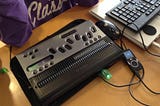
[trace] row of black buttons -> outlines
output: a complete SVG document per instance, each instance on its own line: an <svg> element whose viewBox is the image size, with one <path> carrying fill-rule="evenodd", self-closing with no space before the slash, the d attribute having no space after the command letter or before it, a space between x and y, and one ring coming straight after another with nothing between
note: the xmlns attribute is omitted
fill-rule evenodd
<svg viewBox="0 0 160 106"><path fill-rule="evenodd" d="M126 22L130 23L136 20L137 18L141 16L141 13L131 9L131 8L124 7L120 9L119 8L115 8L111 13L116 16L125 21Z"/></svg>
<svg viewBox="0 0 160 106"><path fill-rule="evenodd" d="M35 57L34 53L38 52L39 51L36 47L36 49L32 49L34 50L28 52L23 55L24 58L28 57L29 55L31 59L34 59Z"/></svg>
<svg viewBox="0 0 160 106"><path fill-rule="evenodd" d="M151 6L152 3L149 3L148 2L153 2L151 1L147 1L147 2L146 4L145 2L141 2L137 3L135 1L127 0L125 1L124 2L125 5L121 4L123 5L116 6L118 7L116 8L112 11L111 12L112 14L118 17L126 22L131 23L135 21L137 19L144 13L147 15L150 15L160 4L160 0L155 3L156 4Z"/></svg>
<svg viewBox="0 0 160 106"><path fill-rule="evenodd" d="M87 46L93 43L99 39L103 38L99 35L97 36L99 37L95 37L92 39L88 40L88 42L85 42L86 47Z"/></svg>
<svg viewBox="0 0 160 106"><path fill-rule="evenodd" d="M160 6L160 0L158 1L148 10L147 11L145 14L148 15L150 15L154 10Z"/></svg>
<svg viewBox="0 0 160 106"><path fill-rule="evenodd" d="M51 61L50 62L45 64L42 66L41 66L38 68L32 71L34 72L31 72L35 75L36 74L39 72L40 72L54 65L54 63L55 62Z"/></svg>
<svg viewBox="0 0 160 106"><path fill-rule="evenodd" d="M69 36L68 33L63 36L64 40L69 44L64 44L64 45L57 48L58 49L50 48L49 47L48 51L53 54L56 54L57 52L58 51L62 53L65 53L67 49L68 50L71 50L72 48L72 46L70 46L74 43L74 39L73 41L72 39L67 36ZM89 38L92 38L93 36L92 32L95 33L96 31L95 27L90 27L90 31L85 34L81 36L74 31L71 33L75 33L73 35L75 39L76 41L77 39L77 41L82 39L84 42L89 40ZM44 69L48 68L54 64L54 62L53 61L49 61L51 62L47 63L44 65L32 71L34 72L32 72L34 75L41 71L46 70ZM98 39L96 38L94 38L94 41L95 41ZM91 40L90 41L91 44L93 41ZM100 36L97 37L100 38L102 37Z"/></svg>
<svg viewBox="0 0 160 106"><path fill-rule="evenodd" d="M77 33L76 34L76 30L70 31L73 35L76 41L78 41L82 39L84 42L89 40L88 39L88 38L92 38L93 36L92 32L95 33L96 31L96 29L93 25L91 28L90 26L90 31L85 34L81 36ZM75 43L74 42L74 40L73 40L67 36L69 36L69 35L67 34L69 33L65 34L66 35L61 38L66 38L65 41L70 44L66 44L63 46L57 48L59 49L57 49L59 52L64 53L66 52L66 49L69 50L73 49L72 48L71 44ZM53 54L55 54L57 52L56 49L52 48L49 48L49 52Z"/></svg>

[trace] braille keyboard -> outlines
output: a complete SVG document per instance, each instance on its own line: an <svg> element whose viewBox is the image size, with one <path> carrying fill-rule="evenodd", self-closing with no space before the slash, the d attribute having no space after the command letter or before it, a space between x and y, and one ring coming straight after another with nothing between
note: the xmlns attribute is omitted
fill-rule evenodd
<svg viewBox="0 0 160 106"><path fill-rule="evenodd" d="M31 103L32 106L58 106L53 104L55 104L63 102L63 99L67 99L67 96L72 94L74 90L76 90L78 86L92 76L97 74L101 69L111 66L115 62L121 57L122 52L121 48L117 45L96 26L93 22L88 20L84 22L73 27L68 28L68 26L64 26L63 30L67 28L68 29L60 33L53 34L49 37L24 51L22 53L18 54L13 58L12 58L10 66L12 71L16 77L20 84L23 90Z"/></svg>
<svg viewBox="0 0 160 106"><path fill-rule="evenodd" d="M105 14L119 21L125 25L127 25L129 28L135 30L133 31L138 31L149 21L157 14L159 13L160 9L160 0L122 0L122 2Z"/></svg>

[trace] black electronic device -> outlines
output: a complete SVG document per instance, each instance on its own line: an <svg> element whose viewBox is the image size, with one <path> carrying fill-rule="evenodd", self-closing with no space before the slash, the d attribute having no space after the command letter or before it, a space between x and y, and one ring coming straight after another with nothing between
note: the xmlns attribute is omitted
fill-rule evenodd
<svg viewBox="0 0 160 106"><path fill-rule="evenodd" d="M80 22L76 21L72 22L73 23L68 25L72 27L65 26L60 32L62 33L57 33L52 35L48 37L44 40L29 48L21 53L16 55L11 61L10 65L11 69L21 86L24 92L32 105L39 106L51 106L60 102L68 96L74 90L85 83L87 79L96 74L102 69L111 65L122 55L122 49L117 45L98 28L93 22L89 21L81 21ZM73 24L76 23L76 25Z"/></svg>
<svg viewBox="0 0 160 106"><path fill-rule="evenodd" d="M105 20L101 20L95 23L99 28L100 29L109 37L113 40L116 40L120 38L121 31L120 30L118 27L109 21Z"/></svg>
<svg viewBox="0 0 160 106"><path fill-rule="evenodd" d="M159 13L160 9L160 0L122 0L120 3L108 12L107 11L106 15L110 16L115 19L119 21L125 25L129 25L127 26L135 31L138 31L148 22L157 14Z"/></svg>
<svg viewBox="0 0 160 106"><path fill-rule="evenodd" d="M131 50L128 49L123 52L123 56L125 60L125 62L126 62L133 73L138 72L139 74L139 71L143 69L143 66L142 65L139 61L135 56Z"/></svg>

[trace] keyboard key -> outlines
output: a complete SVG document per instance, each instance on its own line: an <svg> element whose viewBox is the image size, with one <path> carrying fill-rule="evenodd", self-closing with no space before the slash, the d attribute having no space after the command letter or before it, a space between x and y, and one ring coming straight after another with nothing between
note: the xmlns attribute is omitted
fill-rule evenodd
<svg viewBox="0 0 160 106"><path fill-rule="evenodd" d="M149 15L151 13L148 11L144 14Z"/></svg>
<svg viewBox="0 0 160 106"><path fill-rule="evenodd" d="M149 3L153 5L154 4L156 4L154 3L158 0L151 0Z"/></svg>
<svg viewBox="0 0 160 106"><path fill-rule="evenodd" d="M129 19L131 18L131 15L129 15L125 16Z"/></svg>
<svg viewBox="0 0 160 106"><path fill-rule="evenodd" d="M138 31L153 17L160 11L160 0L123 0L122 2L124 3L120 3L117 7L113 8L114 9L110 11L112 12L107 12L106 15L108 15L117 20L126 25L128 23L133 23L137 25L138 29L136 28L132 25L128 26L130 28L136 31ZM141 22L143 19L143 23ZM147 17L144 17L145 16Z"/></svg>
<svg viewBox="0 0 160 106"><path fill-rule="evenodd" d="M118 12L112 11L111 13L115 15L115 16L119 16L120 14Z"/></svg>
<svg viewBox="0 0 160 106"><path fill-rule="evenodd" d="M151 0L143 0L149 3Z"/></svg>
<svg viewBox="0 0 160 106"><path fill-rule="evenodd" d="M120 18L124 20L125 21L129 20L125 17L126 16L121 15L120 14Z"/></svg>

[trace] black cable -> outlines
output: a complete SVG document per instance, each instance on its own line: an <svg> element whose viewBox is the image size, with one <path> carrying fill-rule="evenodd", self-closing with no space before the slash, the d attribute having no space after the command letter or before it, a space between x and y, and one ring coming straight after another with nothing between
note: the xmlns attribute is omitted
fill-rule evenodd
<svg viewBox="0 0 160 106"><path fill-rule="evenodd" d="M142 79L139 74L140 73L135 72L135 74L138 78L140 82L144 85L144 87L152 93L155 94L160 94L160 92L158 92L154 91L147 86ZM137 32L139 33L143 46L145 51L150 54L157 57L160 57L160 55L158 54L153 53L149 51L146 47L144 43L144 40L140 31ZM150 105L144 103L140 101L134 97L131 91L131 87L133 84L132 85L133 79L133 77L130 82L131 83L127 85L129 85L129 88L128 89L131 96L134 100L143 105L148 106ZM128 25L131 24L132 24L138 29L137 25L133 23L130 23L126 25L123 29L121 33L120 40L120 44L123 49L125 49L123 47L124 43L122 39L123 37L124 32ZM143 74L144 72L144 67L142 70Z"/></svg>
<svg viewBox="0 0 160 106"><path fill-rule="evenodd" d="M140 31L138 31L141 38L142 43L144 48L146 52L154 56L160 57L160 55L159 54L155 54L149 51L146 47L144 43L144 40ZM133 23L134 26L138 29L137 25Z"/></svg>
<svg viewBox="0 0 160 106"><path fill-rule="evenodd" d="M118 28L120 34L119 35L119 39L116 40L119 40L120 44L119 46L120 46L122 50L128 49L127 48L124 42L123 41L123 36L121 30Z"/></svg>
<svg viewBox="0 0 160 106"><path fill-rule="evenodd" d="M150 54L154 56L160 57L160 55L159 54L155 54L149 51L146 47L144 43L144 40L140 31L138 31L139 35L140 35L143 46L145 51ZM160 94L160 92L156 92L149 88L140 77L139 73L136 73L136 75L142 83L151 93L156 94ZM121 33L120 42L121 40L121 48L123 44L122 45L123 41L122 40L124 32L128 25L132 24L138 29L137 25L133 23L128 23L123 29ZM142 70L144 74L144 67Z"/></svg>
<svg viewBox="0 0 160 106"><path fill-rule="evenodd" d="M105 79L102 75L100 76L105 82L114 87L128 87L126 86L130 87L128 89L130 95L134 100L143 105L148 106L150 105L144 103L140 101L136 98L134 96L131 90L131 86L138 84L140 84L141 80L139 80L144 78L144 74L145 74L143 70L142 69L142 74L140 78L137 82L133 82L133 80L135 76L135 74L133 74L133 75L129 83L129 84L120 85L116 85L112 83L108 82L110 81L105 80Z"/></svg>
<svg viewBox="0 0 160 106"><path fill-rule="evenodd" d="M126 87L132 85L134 85L140 83L140 79L136 82L134 82L127 84L119 85L108 82L110 81L105 80L105 78L101 75L99 76L107 83L114 87ZM142 74L140 78L142 79L144 78L144 74L145 74L143 70L142 73Z"/></svg>
<svg viewBox="0 0 160 106"><path fill-rule="evenodd" d="M125 48L126 50L127 48L124 42L123 41L123 37L126 26L125 26L121 32L120 37L120 44L124 51ZM124 49L123 47L124 45Z"/></svg>
<svg viewBox="0 0 160 106"><path fill-rule="evenodd" d="M134 85L140 83L140 80L139 80L136 82L131 82L133 83L119 85L108 82L110 81L104 80L106 79L102 76L100 76L105 82L114 87L126 87L132 85ZM145 78L144 77L144 74L143 72L141 79Z"/></svg>
<svg viewBox="0 0 160 106"><path fill-rule="evenodd" d="M11 63L12 54L11 56L12 50L12 46L9 47L9 53L10 61Z"/></svg>
<svg viewBox="0 0 160 106"><path fill-rule="evenodd" d="M158 54L153 53L148 50L145 45L144 40L140 31L138 31L139 34L141 39L144 50L148 53L154 56L159 57L160 57L160 55ZM136 24L132 23L127 23L129 24L125 25L123 29L121 34L121 38L119 39L122 39L124 34L125 29L131 24L133 24L138 30L138 26ZM122 44L121 43L121 45L122 45Z"/></svg>
<svg viewBox="0 0 160 106"><path fill-rule="evenodd" d="M105 78L102 75L100 76L107 83L110 85L114 87L117 87L117 88L127 87L128 86L129 88L128 88L129 93L133 99L139 103L145 106L150 106L148 104L146 104L138 100L137 98L135 98L131 90L131 86L136 85L136 84L140 84L140 82L142 82L142 79L144 78L144 74L145 74L144 70L142 70L142 75L141 76L140 79L138 78L139 80L137 82L133 82L133 80L135 76L135 74L134 73L130 81L129 84L124 84L124 85L117 85L109 82L109 81L105 80ZM138 73L138 74L140 74ZM137 75L136 75L137 76ZM139 75L138 76L139 76Z"/></svg>
<svg viewBox="0 0 160 106"><path fill-rule="evenodd" d="M140 101L136 98L135 97L132 92L131 89L132 84L131 86L130 84L128 90L131 97L136 101L141 104L145 106L149 106L149 105L144 103ZM135 75L134 73L130 82L131 83L132 83L135 76Z"/></svg>
<svg viewBox="0 0 160 106"><path fill-rule="evenodd" d="M147 86L141 78L139 74L140 73L135 72L135 74L141 82L145 87L147 89L152 93L155 94L160 94L160 92L158 92L154 91ZM144 74L144 67L142 70Z"/></svg>
<svg viewBox="0 0 160 106"><path fill-rule="evenodd" d="M140 32L140 36L142 40L143 44L144 47L146 52L154 56L159 57L160 57L160 55L158 54L153 53L151 52L145 47L143 38Z"/></svg>
<svg viewBox="0 0 160 106"><path fill-rule="evenodd" d="M136 98L134 96L131 90L131 86L137 84L141 82L145 87L147 89L152 93L155 94L160 94L160 92L156 92L152 90L144 83L142 79L143 79L144 75L144 67L142 70L142 77L140 77L139 71L138 73L136 72L134 73L131 79L129 84L120 85L116 85L109 82L110 81L104 80L106 79L102 77L103 80L110 85L114 87L128 87L126 86L130 87L128 89L129 93L134 100L141 104L145 106L149 106L149 105L144 103L140 101ZM137 29L138 29L137 25L133 23L130 23L126 25L123 29L120 34L120 40L119 38L120 42L120 46L123 50L127 49L127 48L124 42L123 41L123 35L125 30L129 24L131 24L135 25ZM153 53L149 51L146 47L144 43L144 40L142 36L140 31L138 31L139 34L141 38L144 49L146 52L154 56L160 57L160 55L156 54ZM139 80L137 82L133 82L133 80L136 74L136 76L137 76Z"/></svg>

